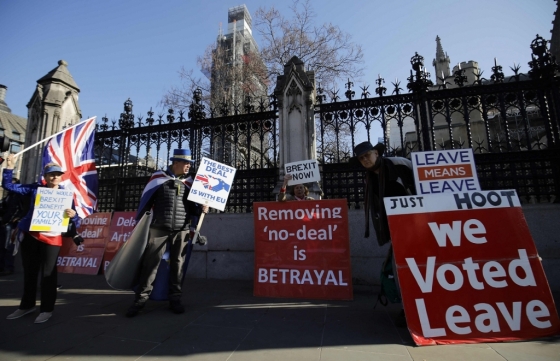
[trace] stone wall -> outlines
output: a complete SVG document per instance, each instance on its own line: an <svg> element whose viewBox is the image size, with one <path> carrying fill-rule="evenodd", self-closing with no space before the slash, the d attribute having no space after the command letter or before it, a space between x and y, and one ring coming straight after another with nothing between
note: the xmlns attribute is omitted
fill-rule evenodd
<svg viewBox="0 0 560 361"><path fill-rule="evenodd" d="M208 237L208 244L204 246L195 245L188 269L187 277L198 278L252 280L254 272L254 239L253 214L222 214L207 214L200 233ZM544 269L552 291L560 291L560 228L557 223L560 218L560 204L523 205L524 214L542 260ZM364 219L363 210L349 210L350 241L352 264L352 275L355 288L365 288L379 284L379 275L382 263L387 252L388 244L381 248L377 244L374 234L368 239L364 238Z"/></svg>

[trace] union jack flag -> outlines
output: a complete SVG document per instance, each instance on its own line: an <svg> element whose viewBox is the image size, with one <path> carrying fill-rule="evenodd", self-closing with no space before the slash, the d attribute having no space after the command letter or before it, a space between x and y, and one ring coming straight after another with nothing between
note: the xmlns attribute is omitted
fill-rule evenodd
<svg viewBox="0 0 560 361"><path fill-rule="evenodd" d="M204 187L205 188L211 190L212 188L211 183L210 185L209 179L207 175L199 175L197 174L195 178L196 181L201 181Z"/></svg>
<svg viewBox="0 0 560 361"><path fill-rule="evenodd" d="M71 128L48 141L43 153L43 167L50 162L54 162L60 165L64 172L61 183L65 189L72 190L74 195L74 202L77 213L82 219L93 213L97 207L98 177L95 164L94 147L95 121L96 117L92 117Z"/></svg>
<svg viewBox="0 0 560 361"><path fill-rule="evenodd" d="M197 181L201 182L204 188L210 190L214 192L218 192L222 190L226 190L228 193L230 189L230 185L223 181L222 179L205 174L204 175L200 175L196 174L195 181ZM212 185L211 182L216 183L217 181L217 184Z"/></svg>

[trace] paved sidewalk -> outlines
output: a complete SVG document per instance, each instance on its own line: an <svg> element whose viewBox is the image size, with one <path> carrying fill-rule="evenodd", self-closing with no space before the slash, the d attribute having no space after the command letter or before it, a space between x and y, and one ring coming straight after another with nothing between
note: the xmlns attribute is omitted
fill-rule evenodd
<svg viewBox="0 0 560 361"><path fill-rule="evenodd" d="M53 317L44 324L33 324L37 313L14 320L5 320L6 316L18 307L21 294L23 273L0 277L0 360L183 360L277 361L318 360L400 360L446 360L508 360L513 361L560 360L560 337L523 342L416 347L406 329L394 327L393 320L398 311L398 307L373 306L376 296L371 292L356 292L354 301L317 301L261 298L252 296L252 281L202 280L186 279L183 301L188 311L178 316L169 311L166 302L149 302L143 313L132 319L123 316L133 299L132 292L113 291L107 285L103 276L92 276L60 274L59 279L62 285Z"/></svg>

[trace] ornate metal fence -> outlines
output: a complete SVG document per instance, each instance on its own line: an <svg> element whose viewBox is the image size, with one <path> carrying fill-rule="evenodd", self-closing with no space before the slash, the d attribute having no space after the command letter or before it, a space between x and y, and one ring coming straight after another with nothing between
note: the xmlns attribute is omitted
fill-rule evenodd
<svg viewBox="0 0 560 361"><path fill-rule="evenodd" d="M209 157L220 162L234 166L238 170L226 208L227 212L250 212L253 201L263 201L273 199L272 191L277 177L278 141L278 127L274 101L270 105L261 101L255 112L252 106L246 106L247 113L230 115L224 112L221 117L214 117L215 112L211 111L207 115L201 102L201 94L197 93L186 119L184 111L179 112L177 117L171 108L166 115L162 114L154 118L154 113L150 110L146 119L141 116L135 117L132 112L132 102L128 99L124 105L124 110L118 121L110 121L105 116L97 127L95 152L100 180L99 211L124 210L135 210L144 187L155 170L167 168L169 162L169 158L174 148L189 148L196 162L191 172L195 173L202 157Z"/></svg>
<svg viewBox="0 0 560 361"><path fill-rule="evenodd" d="M557 75L558 67L547 49L545 40L538 36L531 45L532 57L529 74L520 74L518 65L512 68L514 75L506 79L498 63L493 67L490 79L482 78L482 70L474 74L477 79L470 84L466 83L465 70L458 67L452 75L440 79L438 86L432 83L424 67L423 58L417 54L411 58L412 69L407 86L410 92L403 94L398 81L394 83L393 95L387 96L382 78L377 79L376 97L371 99L367 86L362 87L361 98L356 99L352 81L346 84L345 101L339 101L338 91L330 91L331 101L327 103L323 88L318 88L316 111L318 132L318 157L322 165L322 187L326 198L346 198L350 205L358 207L363 197L362 172L348 163L353 148L357 143L367 140L375 143L372 130L377 126L382 129L383 141L390 155L410 156L411 151L469 148L474 149L477 171L482 188L486 190L515 188L524 202L548 202L560 200L560 149L559 126L560 104L560 79Z"/></svg>
<svg viewBox="0 0 560 361"><path fill-rule="evenodd" d="M377 128L381 129L389 155L409 156L412 151L473 148L481 187L485 190L515 188L524 202L548 202L560 200L560 139L559 135L560 85L555 59L548 52L545 40L538 36L531 45L532 57L528 74L519 73L519 65L512 68L514 75L506 78L496 63L489 79L484 78L481 71L475 74L476 80L467 84L464 69L457 69L434 85L424 67L423 58L417 54L411 58L412 69L407 85L409 92L405 94L397 80L391 95L387 96L383 79L377 79L376 97L371 97L367 86L362 87L361 97L356 100L352 81L346 84L345 101L339 101L338 91L330 91L329 103L324 90L318 87L315 107L318 159L322 167L322 188L326 198L346 198L350 206L358 208L363 197L362 170L348 163L355 145L364 140L372 141ZM186 118L184 113L171 110L154 118L151 110L146 119L132 115L132 102L128 100L117 122L103 118L96 134L96 153L100 179L99 209L103 211L136 209L143 188L154 170L166 167L172 148L190 147L198 166L201 157L206 156L238 169L225 212L250 212L254 201L274 200L273 190L278 181L279 127L275 101L260 101L255 107L248 98L246 104L234 107L234 114L229 114L226 109L205 111L200 92L195 93Z"/></svg>

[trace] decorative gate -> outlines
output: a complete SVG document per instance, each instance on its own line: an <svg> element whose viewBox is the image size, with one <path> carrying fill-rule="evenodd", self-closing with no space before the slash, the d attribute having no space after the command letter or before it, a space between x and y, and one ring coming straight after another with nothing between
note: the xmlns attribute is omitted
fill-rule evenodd
<svg viewBox="0 0 560 361"><path fill-rule="evenodd" d="M317 88L315 111L317 135L317 157L322 169L322 188L325 198L347 198L349 206L359 208L363 198L362 173L360 167L349 163L354 145L366 140L376 143L372 138L376 127L381 128L388 155L410 156L411 151L470 148L474 150L479 181L483 190L515 188L523 202L550 202L560 200L560 143L558 118L560 114L560 79L557 75L558 67L543 38L538 36L531 44L532 58L528 74L519 73L520 66L512 68L514 75L506 78L496 63L489 79L482 77L482 70L475 74L475 80L469 84L464 70L459 67L433 84L424 66L423 58L417 54L411 58L412 69L407 85L409 92L405 94L398 81L393 84L394 89L389 97L382 78L376 80L375 97L371 97L367 86L363 86L360 98L356 99L352 81L346 84L345 101L339 101L338 90L329 91L330 103L321 86ZM151 109L147 118L133 116L131 100L127 100L118 122L103 117L96 134L96 158L100 179L99 211L136 210L142 190L153 171L167 167L172 149L188 147L199 165L200 158L206 156L238 169L225 212L251 212L253 202L274 200L273 190L278 183L279 126L276 99L262 100L256 104L249 99L242 105L236 105L232 116L226 109L205 111L201 92L196 90L186 118L183 110L176 116L173 109L154 118Z"/></svg>

